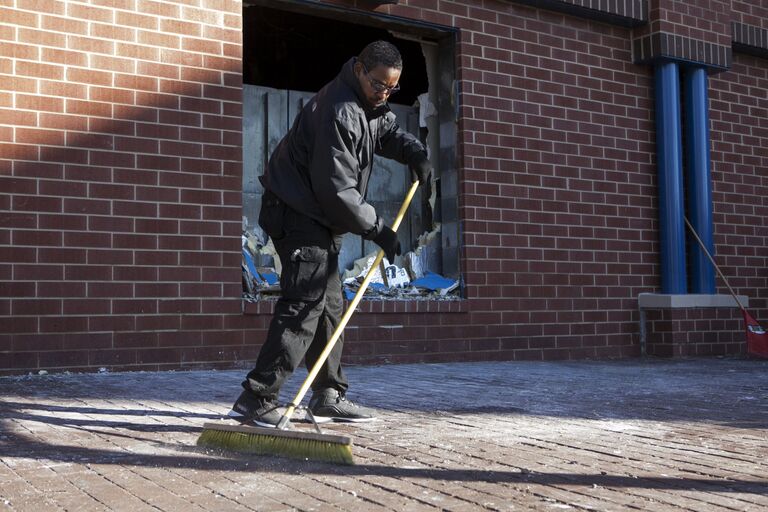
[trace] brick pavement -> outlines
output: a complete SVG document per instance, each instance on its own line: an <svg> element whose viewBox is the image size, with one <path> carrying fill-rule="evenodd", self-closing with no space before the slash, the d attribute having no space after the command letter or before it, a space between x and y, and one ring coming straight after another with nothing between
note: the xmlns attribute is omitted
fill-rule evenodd
<svg viewBox="0 0 768 512"><path fill-rule="evenodd" d="M325 431L352 435L357 465L350 467L276 458L207 452L194 446L202 423L218 419L236 396L244 370L146 373L54 375L0 378L0 510L44 511L73 510L179 511L281 511L296 510L341 511L502 510L768 510L768 361L703 359L590 362L528 362L402 365L347 368L353 387L350 397L380 410L380 421L356 426L333 425ZM284 398L299 385L297 374Z"/></svg>

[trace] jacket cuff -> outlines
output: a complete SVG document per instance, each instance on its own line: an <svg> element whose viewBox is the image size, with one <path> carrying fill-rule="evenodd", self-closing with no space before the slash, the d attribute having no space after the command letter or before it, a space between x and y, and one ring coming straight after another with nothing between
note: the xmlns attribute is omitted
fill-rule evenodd
<svg viewBox="0 0 768 512"><path fill-rule="evenodd" d="M378 236L382 229L384 224L382 219L377 216L375 223L371 228L366 231L361 235L364 239L368 240L372 240Z"/></svg>

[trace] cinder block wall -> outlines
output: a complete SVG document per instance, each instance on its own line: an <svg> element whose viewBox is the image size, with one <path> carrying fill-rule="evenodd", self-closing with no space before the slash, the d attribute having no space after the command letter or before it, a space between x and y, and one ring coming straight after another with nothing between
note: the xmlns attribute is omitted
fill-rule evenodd
<svg viewBox="0 0 768 512"><path fill-rule="evenodd" d="M271 304L260 303L252 314L242 314L240 295L241 165L241 2L222 0L122 0L62 1L0 0L0 370L0 374L45 370L146 369L248 366L256 354L271 313ZM639 30L501 0L475 1L404 0L376 11L458 28L457 69L461 92L458 159L463 240L462 269L467 298L460 302L365 302L347 332L347 361L355 363L619 357L639 355L637 294L659 290L652 69L632 62L632 41ZM758 57L736 57L733 69L712 77L713 171L717 249L727 256L726 271L737 275L736 291L755 297L765 296L765 162L761 156L766 62ZM365 8L352 2L336 1L336 5Z"/></svg>

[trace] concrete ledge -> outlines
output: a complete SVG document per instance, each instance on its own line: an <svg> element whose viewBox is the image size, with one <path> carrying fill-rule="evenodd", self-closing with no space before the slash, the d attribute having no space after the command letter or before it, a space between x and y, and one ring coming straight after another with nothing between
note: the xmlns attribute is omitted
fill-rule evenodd
<svg viewBox="0 0 768 512"><path fill-rule="evenodd" d="M668 309L691 308L708 308L731 307L738 307L737 303L731 295L721 294L668 294L642 293L638 295L638 303L640 309ZM745 309L749 304L749 296L737 295Z"/></svg>

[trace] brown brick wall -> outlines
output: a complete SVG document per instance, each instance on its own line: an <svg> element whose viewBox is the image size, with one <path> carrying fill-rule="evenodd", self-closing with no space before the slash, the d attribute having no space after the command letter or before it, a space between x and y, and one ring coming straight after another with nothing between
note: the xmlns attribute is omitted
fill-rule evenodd
<svg viewBox="0 0 768 512"><path fill-rule="evenodd" d="M650 70L632 64L630 30L500 1L466 9L467 16L451 20L461 30L458 51L463 94L461 112L462 161L461 208L465 244L464 273L471 310L481 319L470 332L501 343L498 349L509 358L553 358L621 356L636 353L636 294L656 285L655 231L652 103Z"/></svg>
<svg viewBox="0 0 768 512"><path fill-rule="evenodd" d="M768 157L764 148L768 147L768 104L764 93L768 88L768 77L765 73L768 61L748 55L735 54L731 70L712 76L710 90L710 115L712 131L712 187L714 208L715 238L718 262L731 285L741 293L750 297L750 310L757 319L765 321L768 316L766 295L768 276L765 271L768 266L768 206L764 198L768 195ZM728 293L722 282L718 280L719 293Z"/></svg>
<svg viewBox="0 0 768 512"><path fill-rule="evenodd" d="M154 369L251 364L268 323L272 304L248 305L244 316L240 299L241 161L241 3L235 0L46 2L15 0L0 5L0 229L0 373L58 369ZM377 11L458 28L457 70L461 91L458 150L463 238L462 271L467 298L460 302L365 302L347 330L347 360L358 363L501 359L557 359L638 355L637 294L659 289L653 114L652 69L632 62L634 30L507 1L404 0ZM736 290L750 296L757 317L766 312L765 295L765 162L760 152L765 134L765 60L738 55L731 70L712 78L713 170L717 251ZM724 2L667 2L676 14L659 18L656 26L723 45Z"/></svg>
<svg viewBox="0 0 768 512"><path fill-rule="evenodd" d="M732 17L732 21L765 29L768 29L768 0L731 0Z"/></svg>
<svg viewBox="0 0 768 512"><path fill-rule="evenodd" d="M649 334L647 341L647 353L652 356L669 357L688 357L722 355L743 355L745 351L745 338L743 320L737 308L716 309L648 310L647 327Z"/></svg>
<svg viewBox="0 0 768 512"><path fill-rule="evenodd" d="M175 367L196 361L232 361L235 350L216 351L222 337L230 345L243 345L243 333L225 327L224 317L241 311L239 274L241 105L241 5L239 1L163 2L148 1L43 2L20 0L0 6L0 73L0 159L0 257L2 333L0 337L0 370L63 367Z"/></svg>
<svg viewBox="0 0 768 512"><path fill-rule="evenodd" d="M732 34L732 12L730 0L663 1L658 0L650 2L649 24L634 29L634 58L637 63L648 63L657 58L673 58L700 63L712 67L722 69L730 67Z"/></svg>
<svg viewBox="0 0 768 512"><path fill-rule="evenodd" d="M650 5L650 24L649 28L651 32L662 32L672 34L699 41L703 41L722 46L730 46L731 42L730 24L732 15L731 0L651 0Z"/></svg>

